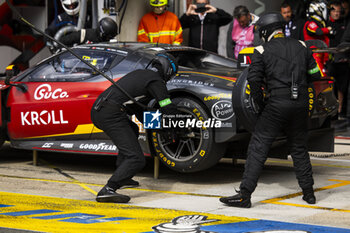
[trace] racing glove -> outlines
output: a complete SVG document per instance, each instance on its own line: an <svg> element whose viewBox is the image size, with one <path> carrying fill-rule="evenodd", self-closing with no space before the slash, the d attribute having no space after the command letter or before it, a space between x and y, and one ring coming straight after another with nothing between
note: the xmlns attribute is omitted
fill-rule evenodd
<svg viewBox="0 0 350 233"><path fill-rule="evenodd" d="M171 103L170 99L169 98L170 103L167 104L162 106L160 103L161 107L161 109L160 109L162 113L162 114L169 115L175 115L176 117L176 114L180 113L175 104Z"/></svg>

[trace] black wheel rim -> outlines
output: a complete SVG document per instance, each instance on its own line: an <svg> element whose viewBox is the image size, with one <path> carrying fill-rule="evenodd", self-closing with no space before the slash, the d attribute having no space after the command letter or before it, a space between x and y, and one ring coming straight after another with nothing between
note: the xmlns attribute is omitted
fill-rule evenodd
<svg viewBox="0 0 350 233"><path fill-rule="evenodd" d="M187 128L185 129L178 129L172 130L169 133L173 135L173 140L169 141L170 140L164 138L161 133L157 133L157 137L161 150L165 156L174 160L182 162L190 160L198 154L202 146L203 142L203 128ZM188 110L182 109L183 112L189 115L191 115L192 119L194 118L198 119L193 113Z"/></svg>

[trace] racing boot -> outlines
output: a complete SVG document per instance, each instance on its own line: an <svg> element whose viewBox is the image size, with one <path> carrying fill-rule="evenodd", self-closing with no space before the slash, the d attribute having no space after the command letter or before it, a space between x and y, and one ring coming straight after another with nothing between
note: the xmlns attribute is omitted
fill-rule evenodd
<svg viewBox="0 0 350 233"><path fill-rule="evenodd" d="M237 191L236 189L237 194L232 196L226 197L222 197L218 200L223 203L230 206L244 208L250 208L251 206L250 194L246 193L247 192Z"/></svg>
<svg viewBox="0 0 350 233"><path fill-rule="evenodd" d="M98 192L96 199L97 202L104 202L121 203L125 203L129 202L130 198L129 196L124 195L116 193L115 190L106 185Z"/></svg>
<svg viewBox="0 0 350 233"><path fill-rule="evenodd" d="M316 202L316 198L314 194L314 192L312 188L307 188L309 189L303 189L303 195L302 199L308 203L309 204L315 204Z"/></svg>
<svg viewBox="0 0 350 233"><path fill-rule="evenodd" d="M133 178L128 178L130 179L127 179L123 181L120 182L119 187L118 189L131 188L137 187L139 186L139 182L135 180L131 179Z"/></svg>

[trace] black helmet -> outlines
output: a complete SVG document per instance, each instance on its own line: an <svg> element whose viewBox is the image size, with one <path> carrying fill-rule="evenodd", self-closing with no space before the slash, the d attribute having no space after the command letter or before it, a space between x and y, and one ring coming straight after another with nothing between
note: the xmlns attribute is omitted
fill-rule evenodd
<svg viewBox="0 0 350 233"><path fill-rule="evenodd" d="M152 62L152 66L157 69L161 77L166 81L170 80L171 77L175 75L178 70L178 65L175 58L170 54L166 53L158 53L157 55L156 53L156 58L154 58Z"/></svg>
<svg viewBox="0 0 350 233"><path fill-rule="evenodd" d="M281 14L276 12L277 13L269 13L265 14L259 18L259 19L256 23L255 29L259 31L259 37L263 39L267 42L269 37L275 30L280 29L284 30L285 25L285 21L282 15Z"/></svg>
<svg viewBox="0 0 350 233"><path fill-rule="evenodd" d="M99 22L99 27L100 35L103 40L108 41L113 38L118 34L118 26L116 22L110 18L108 17L103 17Z"/></svg>

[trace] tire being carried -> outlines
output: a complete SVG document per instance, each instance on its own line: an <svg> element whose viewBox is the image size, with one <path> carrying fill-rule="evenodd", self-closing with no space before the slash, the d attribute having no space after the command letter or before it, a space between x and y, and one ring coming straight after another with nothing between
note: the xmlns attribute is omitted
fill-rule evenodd
<svg viewBox="0 0 350 233"><path fill-rule="evenodd" d="M201 128L191 127L187 128L171 127L169 128L164 128L161 130L155 130L151 131L151 142L155 153L160 159L164 165L173 170L180 172L194 172L206 169L216 164L223 155L225 150L225 146L215 143L214 138L214 129L209 127L207 128L203 127ZM183 115L190 115L192 119L203 121L209 120L209 115L206 109L197 99L187 98L175 98L171 101L179 107L183 113Z"/></svg>

